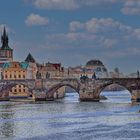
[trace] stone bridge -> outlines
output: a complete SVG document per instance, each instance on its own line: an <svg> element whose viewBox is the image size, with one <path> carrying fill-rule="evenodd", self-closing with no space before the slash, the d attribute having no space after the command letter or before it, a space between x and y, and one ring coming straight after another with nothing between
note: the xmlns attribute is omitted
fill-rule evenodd
<svg viewBox="0 0 140 140"><path fill-rule="evenodd" d="M11 89L13 87L17 85L24 85L27 87L28 87L30 94L38 93L39 95L44 94L45 101L46 100L53 100L55 92L60 88L64 86L68 86L72 88L77 92L79 93L79 99L82 101L99 101L100 99L100 95L103 89L108 86L112 84L117 84L124 87L125 88L129 91L130 91L132 100L139 101L140 101L140 78L112 78L94 79L90 79L86 77L82 77L79 81L79 79L71 79L73 78L65 79L45 79L27 80L29 79L23 80L1 80L0 83L0 98L9 98L9 92Z"/></svg>
<svg viewBox="0 0 140 140"><path fill-rule="evenodd" d="M83 101L99 101L100 99L100 95L101 93L105 88L106 87L110 85L115 84L119 85L123 87L131 93L131 99L135 101L140 101L140 78L104 78L100 79L96 79L96 80L91 79L87 79L83 80L83 82L81 81L80 89L79 94L80 92L80 100Z"/></svg>

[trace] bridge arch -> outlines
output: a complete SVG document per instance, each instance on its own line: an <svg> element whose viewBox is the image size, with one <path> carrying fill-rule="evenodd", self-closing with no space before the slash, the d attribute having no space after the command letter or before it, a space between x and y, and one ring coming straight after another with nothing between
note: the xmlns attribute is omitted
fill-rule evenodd
<svg viewBox="0 0 140 140"><path fill-rule="evenodd" d="M53 98L55 93L56 93L56 91L63 87L69 87L73 89L74 91L75 89L75 93L76 91L79 95L79 87L80 86L76 87L73 85L66 83L59 83L55 85L50 88L47 92L47 98ZM58 92L58 94L59 94L59 93Z"/></svg>
<svg viewBox="0 0 140 140"><path fill-rule="evenodd" d="M20 92L18 93L22 92L21 93L24 91L21 90L23 86L25 90L24 92L29 92L26 94L29 94L30 97L30 94L29 93L31 93L31 89L29 88L27 83L10 83L5 85L4 85L0 91L0 97L8 97L8 98L13 95L14 96L14 94L11 92L14 92L12 89L13 89L13 88L17 90L17 86L21 87L20 86L22 87L18 89L20 90L17 91L17 93ZM15 96L17 95L15 93ZM16 91L15 92L16 93Z"/></svg>
<svg viewBox="0 0 140 140"><path fill-rule="evenodd" d="M102 85L100 88L99 93L99 97L103 98L101 96L103 91L108 87L111 86L115 86L121 88L122 88L122 90L126 91L125 90L129 92L131 100L132 98L133 94L132 96L132 92L129 86L128 88L126 85L117 83L110 83L108 84ZM115 91L115 90L114 89L114 91ZM117 91L117 90L116 89L116 91ZM120 91L121 91L121 90L120 90Z"/></svg>

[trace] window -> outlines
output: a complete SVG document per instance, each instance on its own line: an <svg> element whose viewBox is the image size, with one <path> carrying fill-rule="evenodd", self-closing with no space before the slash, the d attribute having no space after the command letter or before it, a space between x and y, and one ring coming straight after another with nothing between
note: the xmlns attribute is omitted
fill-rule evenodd
<svg viewBox="0 0 140 140"><path fill-rule="evenodd" d="M7 77L9 76L5 75L5 79L9 78Z"/></svg>
<svg viewBox="0 0 140 140"><path fill-rule="evenodd" d="M10 78L12 78L12 75L10 73Z"/></svg>
<svg viewBox="0 0 140 140"><path fill-rule="evenodd" d="M16 75L14 75L15 80L16 79Z"/></svg>

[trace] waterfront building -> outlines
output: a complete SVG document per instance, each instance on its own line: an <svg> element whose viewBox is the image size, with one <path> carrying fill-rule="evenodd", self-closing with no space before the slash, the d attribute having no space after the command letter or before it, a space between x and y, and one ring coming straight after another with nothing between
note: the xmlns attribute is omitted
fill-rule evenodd
<svg viewBox="0 0 140 140"><path fill-rule="evenodd" d="M75 78L80 79L81 75L82 75L86 74L84 72L84 70L82 66L77 66L75 67L69 67L67 71L68 77L71 78Z"/></svg>
<svg viewBox="0 0 140 140"><path fill-rule="evenodd" d="M9 46L9 39L7 34L6 31L5 26L3 32L1 36L1 40L2 46L0 48L0 79L2 79L1 75L2 77L2 68L5 62L9 62L13 61L13 48L12 50Z"/></svg>
<svg viewBox="0 0 140 140"><path fill-rule="evenodd" d="M9 44L9 39L7 34L6 31L5 26L4 29L3 33L1 37L1 41L2 45L0 49L0 62L7 62L8 60L8 62L13 60L13 49L10 48L8 42Z"/></svg>
<svg viewBox="0 0 140 140"><path fill-rule="evenodd" d="M51 63L49 62L45 64L37 64L37 77L40 78L44 79L49 78L63 78L64 76L64 69L61 65L61 63Z"/></svg>
<svg viewBox="0 0 140 140"><path fill-rule="evenodd" d="M37 66L36 61L30 53L29 53L25 60L25 61L28 65L27 69L27 73L26 78L29 79L36 79L37 70Z"/></svg>
<svg viewBox="0 0 140 140"><path fill-rule="evenodd" d="M86 63L85 68L85 72L89 75L87 76L91 78L93 74L94 72L96 76L98 78L104 78L108 77L108 73L107 69L104 65L103 62L97 59L98 60L94 59L96 60L91 60Z"/></svg>
<svg viewBox="0 0 140 140"><path fill-rule="evenodd" d="M108 77L108 72L106 68L103 63L99 60L91 60L87 62L85 66L79 66L73 67L69 67L67 71L68 75L68 77L76 78L80 79L79 78L84 75L90 77L88 78L93 78L93 76L96 76L96 78L103 78Z"/></svg>
<svg viewBox="0 0 140 140"><path fill-rule="evenodd" d="M27 73L27 71L28 63L24 62L20 62L22 63L14 61L12 62L8 62L4 63L2 71L2 79L7 80L17 80L26 79ZM9 92L10 97L27 97L28 95L28 89L23 85L17 85L11 89L10 94Z"/></svg>
<svg viewBox="0 0 140 140"><path fill-rule="evenodd" d="M46 66L43 64L41 64L37 63L37 69L36 78L39 79L46 79L48 74L47 71Z"/></svg>
<svg viewBox="0 0 140 140"><path fill-rule="evenodd" d="M51 63L49 62L45 64L47 71L50 76L50 78L63 78L64 76L64 67L62 67L61 63Z"/></svg>

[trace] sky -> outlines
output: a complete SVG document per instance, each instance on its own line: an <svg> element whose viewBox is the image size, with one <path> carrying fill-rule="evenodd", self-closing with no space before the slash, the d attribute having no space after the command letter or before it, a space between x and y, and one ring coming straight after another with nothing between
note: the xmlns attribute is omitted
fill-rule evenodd
<svg viewBox="0 0 140 140"><path fill-rule="evenodd" d="M33 55L37 62L44 63L48 62L59 63L66 67L71 66L81 65L85 65L88 60L93 59L100 59L109 70L110 71L117 67L124 73L130 73L135 72L140 69L140 4L140 0L9 0L0 0L0 31L2 35L3 28L5 25L9 36L9 46L14 49L14 61L24 61L29 52Z"/></svg>

